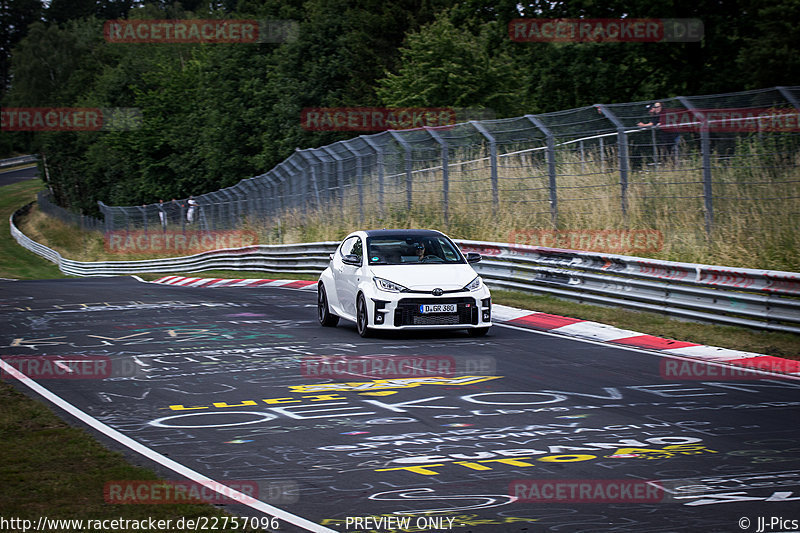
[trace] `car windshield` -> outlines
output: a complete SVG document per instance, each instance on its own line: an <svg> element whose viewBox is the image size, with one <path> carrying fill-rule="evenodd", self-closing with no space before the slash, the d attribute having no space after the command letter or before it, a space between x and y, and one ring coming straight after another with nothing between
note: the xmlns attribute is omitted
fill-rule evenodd
<svg viewBox="0 0 800 533"><path fill-rule="evenodd" d="M369 265L432 264L452 264L465 263L463 258L453 243L445 236L405 234L401 235L385 235L368 237L367 242Z"/></svg>

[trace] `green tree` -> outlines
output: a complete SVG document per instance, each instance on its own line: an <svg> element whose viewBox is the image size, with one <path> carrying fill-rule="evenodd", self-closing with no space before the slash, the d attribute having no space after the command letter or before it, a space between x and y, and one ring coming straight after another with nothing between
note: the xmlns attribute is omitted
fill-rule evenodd
<svg viewBox="0 0 800 533"><path fill-rule="evenodd" d="M519 84L519 78L512 66L511 58L502 50L491 51L491 36L499 32L495 21L482 23L479 36L457 27L452 23L448 12L442 12L435 21L408 36L405 46L400 50L401 60L397 75L387 71L385 78L379 79L377 92L383 103L388 106L481 107L493 109L500 115L506 116L517 111L515 89Z"/></svg>
<svg viewBox="0 0 800 533"><path fill-rule="evenodd" d="M11 49L26 35L30 25L40 19L43 7L41 0L5 0L0 3L0 99L6 91L10 81L9 77L11 65Z"/></svg>

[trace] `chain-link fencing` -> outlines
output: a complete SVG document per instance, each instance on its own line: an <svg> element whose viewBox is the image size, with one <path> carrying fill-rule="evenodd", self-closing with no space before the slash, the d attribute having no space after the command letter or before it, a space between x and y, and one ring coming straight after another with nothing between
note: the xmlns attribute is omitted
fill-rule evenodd
<svg viewBox="0 0 800 533"><path fill-rule="evenodd" d="M385 131L296 152L271 170L230 187L181 200L138 206L110 206L100 203L106 230L231 229L252 223L266 227L288 217L302 221L312 217L362 224L391 220L393 214L431 209L438 214L435 220L447 228L455 221L471 218L500 226L510 218L514 227L577 228L618 227L698 228L708 234L716 227L748 223L763 224L773 212L798 220L800 192L800 85L718 95L666 98L656 101L594 105L565 111L503 119L474 121L441 127Z"/></svg>
<svg viewBox="0 0 800 533"><path fill-rule="evenodd" d="M67 224L79 227L83 230L94 231L103 231L105 226L103 220L93 217L74 213L53 203L49 191L40 191L37 195L37 204L40 210L49 216L56 218Z"/></svg>

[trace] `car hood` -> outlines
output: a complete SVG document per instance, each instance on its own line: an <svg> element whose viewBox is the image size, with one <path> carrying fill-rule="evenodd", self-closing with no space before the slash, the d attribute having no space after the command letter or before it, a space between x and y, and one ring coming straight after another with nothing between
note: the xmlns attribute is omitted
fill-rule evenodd
<svg viewBox="0 0 800 533"><path fill-rule="evenodd" d="M457 290L463 288L478 275L469 264L444 265L434 264L424 264L422 265L389 265L385 266L375 265L371 266L372 275L400 284L411 290L423 290L428 291L438 288L445 290Z"/></svg>

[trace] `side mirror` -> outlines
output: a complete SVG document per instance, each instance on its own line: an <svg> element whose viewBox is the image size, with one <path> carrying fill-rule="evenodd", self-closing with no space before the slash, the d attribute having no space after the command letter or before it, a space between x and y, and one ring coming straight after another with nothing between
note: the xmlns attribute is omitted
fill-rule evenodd
<svg viewBox="0 0 800 533"><path fill-rule="evenodd" d="M482 257L479 253L472 252L468 252L466 256L466 259L468 263L473 264L471 263L476 263L481 261Z"/></svg>
<svg viewBox="0 0 800 533"><path fill-rule="evenodd" d="M343 263L350 265L357 266L361 266L361 258L358 256L354 254L347 254L349 255L344 255L342 258Z"/></svg>

